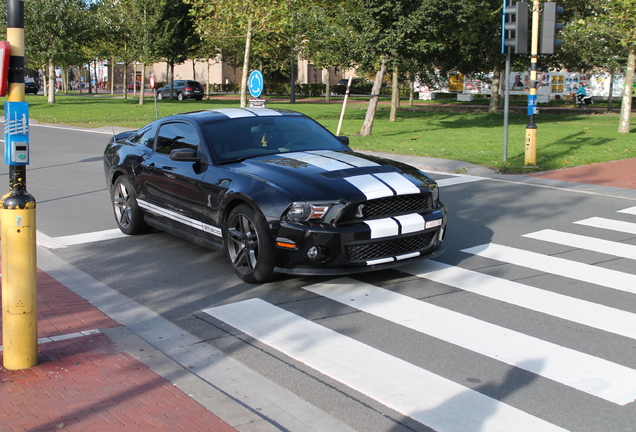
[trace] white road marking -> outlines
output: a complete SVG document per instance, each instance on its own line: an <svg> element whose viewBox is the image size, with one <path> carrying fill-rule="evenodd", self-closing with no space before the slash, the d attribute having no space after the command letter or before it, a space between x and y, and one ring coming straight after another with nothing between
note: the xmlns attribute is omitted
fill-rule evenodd
<svg viewBox="0 0 636 432"><path fill-rule="evenodd" d="M399 270L436 282L440 283L479 295L549 315L636 340L636 314L587 301L544 290L501 278L431 260L426 260L404 265Z"/></svg>
<svg viewBox="0 0 636 432"><path fill-rule="evenodd" d="M624 405L636 399L636 371L618 364L533 337L381 288L347 278L341 278L303 288L309 291L405 327L528 371L584 392L620 405Z"/></svg>
<svg viewBox="0 0 636 432"><path fill-rule="evenodd" d="M111 229L102 231L57 237L53 238L46 235L38 231L37 234L37 243L46 248L51 249L66 248L67 246L84 244L101 241L127 237L127 235L123 233L118 229Z"/></svg>
<svg viewBox="0 0 636 432"><path fill-rule="evenodd" d="M603 229L610 230L632 234L636 234L636 223L627 222L616 220L609 219L598 217L593 217L583 220L574 222L574 223L587 226Z"/></svg>
<svg viewBox="0 0 636 432"><path fill-rule="evenodd" d="M593 251L624 258L636 260L636 246L632 245L585 236L548 229L523 235L525 237L554 243L569 246L575 248Z"/></svg>
<svg viewBox="0 0 636 432"><path fill-rule="evenodd" d="M636 275L573 261L553 256L549 256L537 253L491 243L473 247L462 250L464 252L544 272L627 292L636 294Z"/></svg>
<svg viewBox="0 0 636 432"><path fill-rule="evenodd" d="M458 177L447 178L436 181L439 187L453 186L454 185L474 182L488 179L487 178L474 176L456 176Z"/></svg>
<svg viewBox="0 0 636 432"><path fill-rule="evenodd" d="M617 211L620 213L624 213L629 214L636 215L636 205L635 207L632 207L625 209Z"/></svg>
<svg viewBox="0 0 636 432"><path fill-rule="evenodd" d="M538 418L397 358L295 315L259 299L251 299L244 301L208 309L204 311L270 346L393 409L440 432L464 432L470 430L532 432L562 431L563 429Z"/></svg>

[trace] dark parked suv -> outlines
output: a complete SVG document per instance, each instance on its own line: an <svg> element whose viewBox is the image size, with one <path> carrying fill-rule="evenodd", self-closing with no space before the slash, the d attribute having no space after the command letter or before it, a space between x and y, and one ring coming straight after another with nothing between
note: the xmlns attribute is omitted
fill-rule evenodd
<svg viewBox="0 0 636 432"><path fill-rule="evenodd" d="M172 96L177 98L178 100L182 100L190 98L198 100L202 100L204 95L203 87L201 85L198 81L188 80L174 80L172 86L173 84ZM157 99L170 98L170 85L168 85L157 89Z"/></svg>
<svg viewBox="0 0 636 432"><path fill-rule="evenodd" d="M39 84L32 78L25 78L24 84L25 86L25 93L30 93L37 94L39 90Z"/></svg>

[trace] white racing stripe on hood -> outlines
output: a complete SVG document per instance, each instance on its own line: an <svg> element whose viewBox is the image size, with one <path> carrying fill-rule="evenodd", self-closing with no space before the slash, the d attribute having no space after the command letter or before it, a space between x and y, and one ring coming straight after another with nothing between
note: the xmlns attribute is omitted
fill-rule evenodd
<svg viewBox="0 0 636 432"><path fill-rule="evenodd" d="M312 165L316 166L327 171L332 171L343 170L352 168L352 166L331 158L324 157L319 155L310 153L295 152L293 153L289 153L284 155L285 158L289 158L297 160Z"/></svg>
<svg viewBox="0 0 636 432"><path fill-rule="evenodd" d="M382 173L374 174L374 176L378 178L382 181L389 185L391 188L395 190L397 195L416 194L420 194L420 189L413 183L407 178L401 174L396 172L389 172L387 173Z"/></svg>
<svg viewBox="0 0 636 432"><path fill-rule="evenodd" d="M367 200L393 196L394 192L385 184L371 174L367 174L356 176L344 178L347 181L357 188L366 196Z"/></svg>
<svg viewBox="0 0 636 432"><path fill-rule="evenodd" d="M317 151L311 151L310 153L323 156L347 163L354 167L358 167L381 166L377 163L360 157L344 153L341 153L329 150L319 150Z"/></svg>

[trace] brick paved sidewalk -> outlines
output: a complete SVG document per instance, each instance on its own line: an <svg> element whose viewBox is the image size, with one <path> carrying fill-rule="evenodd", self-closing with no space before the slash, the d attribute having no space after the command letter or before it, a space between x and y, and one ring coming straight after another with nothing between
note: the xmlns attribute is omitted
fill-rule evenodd
<svg viewBox="0 0 636 432"><path fill-rule="evenodd" d="M533 174L528 175L532 177L538 177L564 181L630 189L636 189L636 158L628 159L562 169Z"/></svg>
<svg viewBox="0 0 636 432"><path fill-rule="evenodd" d="M235 430L176 387L130 355L123 351L99 329L117 327L117 323L44 272L38 271L38 292L39 364L31 369L14 371L0 368L0 428L1 432L24 431L142 431L211 431L227 432Z"/></svg>

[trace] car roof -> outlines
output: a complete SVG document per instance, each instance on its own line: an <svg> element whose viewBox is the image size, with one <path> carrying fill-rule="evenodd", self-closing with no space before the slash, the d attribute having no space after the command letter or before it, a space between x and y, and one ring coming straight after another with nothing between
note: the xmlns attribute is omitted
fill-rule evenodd
<svg viewBox="0 0 636 432"><path fill-rule="evenodd" d="M289 110L262 108L218 108L216 109L204 110L179 114L174 115L162 118L161 121L180 120L193 119L203 123L239 118L282 116L290 116L303 117L305 114Z"/></svg>

